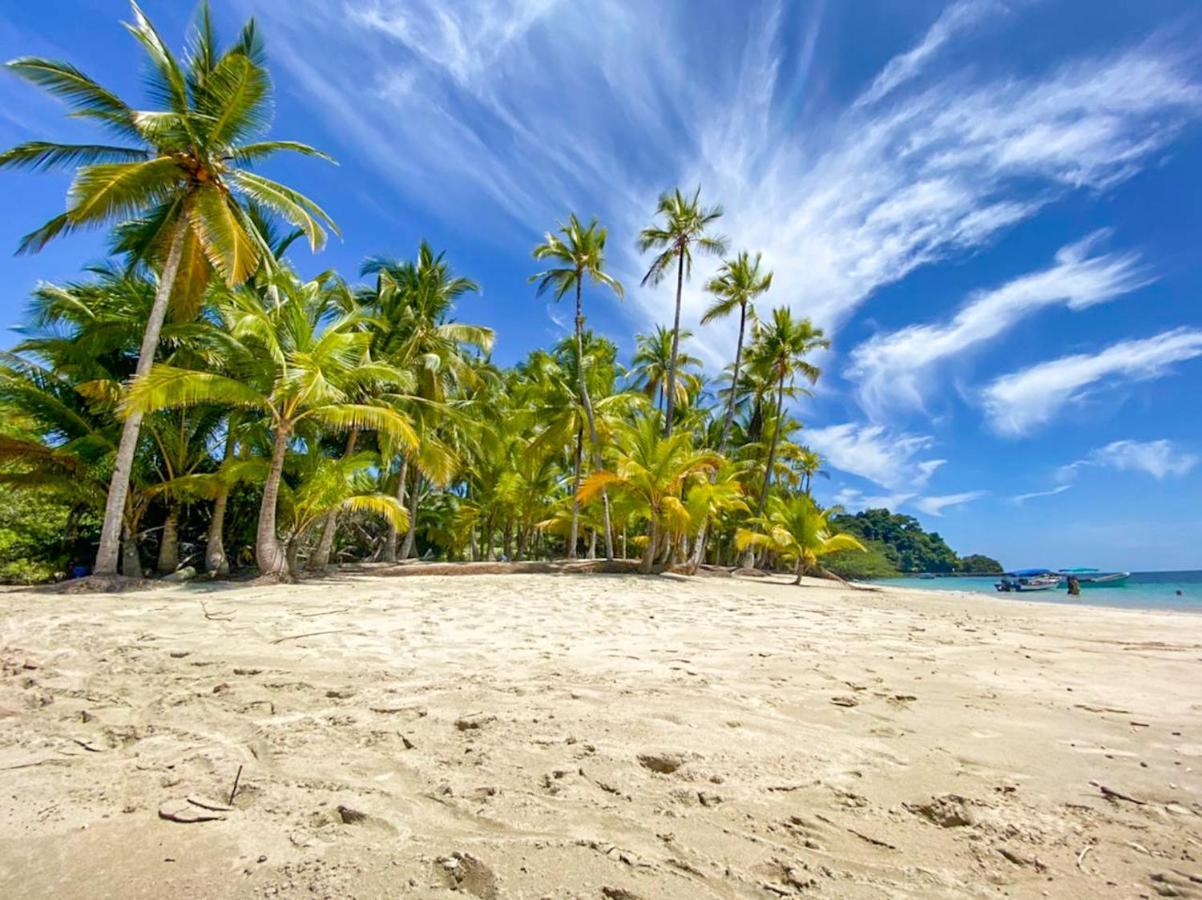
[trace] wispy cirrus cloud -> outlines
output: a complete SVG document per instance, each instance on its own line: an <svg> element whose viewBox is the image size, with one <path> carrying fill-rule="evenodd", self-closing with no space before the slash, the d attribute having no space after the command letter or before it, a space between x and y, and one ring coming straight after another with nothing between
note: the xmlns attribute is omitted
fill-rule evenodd
<svg viewBox="0 0 1202 900"><path fill-rule="evenodd" d="M1046 490L1037 491L1020 494L1010 498L1010 502L1018 506L1022 506L1029 500L1057 495L1071 489L1071 485L1067 484L1062 484Z"/></svg>
<svg viewBox="0 0 1202 900"><path fill-rule="evenodd" d="M858 398L865 411L878 420L901 409L922 409L933 377L940 364L967 353L1001 335L1027 317L1047 307L1062 304L1077 312L1149 284L1151 277L1139 267L1136 254L1089 255L1095 246L1109 234L1104 229L1059 250L1051 267L1015 278L995 289L977 292L949 320L936 324L917 324L892 332L878 334L858 345L851 353L846 376L857 383Z"/></svg>
<svg viewBox="0 0 1202 900"><path fill-rule="evenodd" d="M988 384L980 393L989 427L999 434L1009 437L1023 437L1053 421L1066 406L1080 402L1092 393L1115 385L1164 377L1172 372L1176 364L1202 356L1202 329L1178 328L1147 338L1119 342L1094 353L1075 354L1040 363L1025 369L999 377Z"/></svg>
<svg viewBox="0 0 1202 900"><path fill-rule="evenodd" d="M805 443L818 452L835 468L871 481L897 494L906 493L911 496L924 488L936 470L946 463L944 459L928 457L927 453L935 444L931 436L892 432L881 425L843 423L820 428L807 429L804 433Z"/></svg>
<svg viewBox="0 0 1202 900"><path fill-rule="evenodd" d="M934 55L952 39L975 28L988 18L1006 11L1005 6L992 0L959 0L946 8L938 17L917 45L911 49L891 59L875 78L869 87L855 102L858 107L876 102L919 74Z"/></svg>
<svg viewBox="0 0 1202 900"><path fill-rule="evenodd" d="M1066 190L1111 187L1149 162L1202 109L1202 93L1173 47L1140 45L1033 74L981 77L953 68L934 81L918 77L953 42L974 40L997 5L986 0L954 3L910 49L895 58L844 108L833 108L811 89L809 66L822 35L823 7L811 7L804 28L806 51L791 55L787 38L795 24L782 2L764 2L735 16L720 5L715 29L696 29L692 7L650 7L610 0L585 5L533 0L439 4L429 0L378 0L367 6L300 0L283 11L267 10L276 57L300 78L310 103L338 125L393 189L451 223L524 247L568 209L599 214L611 227L611 265L631 289L629 306L642 326L668 318L670 288L635 289L646 262L634 253L633 237L650 218L657 192L674 185L703 185L705 199L727 206L722 228L743 246L761 250L778 275L768 303L785 303L833 331L878 289L904 278L916 268L980 246ZM726 324L699 332L694 347L713 366L728 360L731 340ZM701 290L708 263L699 265L684 301L684 324L695 327L707 302Z"/></svg>
<svg viewBox="0 0 1202 900"><path fill-rule="evenodd" d="M931 516L940 517L945 509L961 506L986 496L990 492L983 490L974 490L965 492L943 495L924 496L916 500L914 504L919 510Z"/></svg>
<svg viewBox="0 0 1202 900"><path fill-rule="evenodd" d="M1057 474L1063 481L1075 478L1081 469L1088 467L1100 467L1123 471L1143 472L1159 480L1172 476L1185 476L1199 463L1199 456L1180 449L1170 440L1141 441L1126 439L1115 441L1093 451L1087 456L1061 468Z"/></svg>

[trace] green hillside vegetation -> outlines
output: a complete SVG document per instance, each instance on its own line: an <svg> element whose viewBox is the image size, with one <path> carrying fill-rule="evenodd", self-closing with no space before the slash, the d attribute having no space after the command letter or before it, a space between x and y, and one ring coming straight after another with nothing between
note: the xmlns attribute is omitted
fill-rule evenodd
<svg viewBox="0 0 1202 900"><path fill-rule="evenodd" d="M960 558L937 532L926 532L915 517L902 514L895 514L886 509L871 509L852 514L839 515L832 518L832 527L858 537L869 550L864 554L837 553L827 558L826 565L833 572L845 578L877 578L920 573L952 574L957 572L991 574L1003 572L1001 564L988 556L973 554Z"/></svg>

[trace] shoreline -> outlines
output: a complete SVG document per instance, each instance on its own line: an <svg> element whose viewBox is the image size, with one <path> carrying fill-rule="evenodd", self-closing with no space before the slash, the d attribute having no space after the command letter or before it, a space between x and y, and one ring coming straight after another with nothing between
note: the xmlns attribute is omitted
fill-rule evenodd
<svg viewBox="0 0 1202 900"><path fill-rule="evenodd" d="M10 788L0 800L0 895L149 897L181 892L230 899L307 894L370 897L554 896L671 898L803 896L878 897L1125 897L1194 890L1200 867L1188 857L1202 841L1202 620L1164 611L1072 607L908 588L853 591L830 581L669 576L445 575L393 578L342 574L292 585L210 583L115 595L0 594L0 761Z"/></svg>

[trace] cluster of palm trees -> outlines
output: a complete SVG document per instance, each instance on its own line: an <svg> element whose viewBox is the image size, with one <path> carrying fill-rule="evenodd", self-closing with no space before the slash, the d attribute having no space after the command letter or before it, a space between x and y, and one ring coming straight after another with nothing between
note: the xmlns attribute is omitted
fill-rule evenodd
<svg viewBox="0 0 1202 900"><path fill-rule="evenodd" d="M702 323L739 313L733 363L717 381L707 381L680 324L683 287L695 254L726 255L727 241L712 231L723 213L678 190L665 194L637 246L654 254L643 284L676 276L674 324L639 337L630 369L620 366L616 345L586 329L585 286L623 296L623 286L605 270L606 228L571 216L534 249L536 291L576 300L573 336L505 370L491 363L492 330L453 319L457 301L479 288L424 242L413 259L368 258L353 285L331 271L303 281L285 256L300 237L316 252L335 225L314 201L252 169L277 151L329 159L304 143L263 139L271 84L253 21L228 48L219 46L207 8L201 11L185 57L176 57L135 3L129 30L147 53L153 110L136 109L68 63L26 58L8 63L9 70L48 90L121 143L69 145L34 140L0 154L0 167L74 168L66 211L23 240L28 252L81 226L110 229L112 258L77 282L39 287L21 342L0 360L0 405L20 412L25 431L0 435L0 479L18 489L48 493L101 528L94 572L142 574L151 544L159 573L189 564L219 575L252 562L262 574L286 578L343 559L399 560L419 555L449 559L641 557L641 567L743 562L818 570L824 553L857 545L832 532L808 490L823 461L794 440L800 427L785 401L805 393L821 374L808 357L828 344L820 330L782 305L761 318L755 304L773 285L759 255L743 252L724 260L705 288L714 299ZM257 506L253 535L242 525Z"/></svg>

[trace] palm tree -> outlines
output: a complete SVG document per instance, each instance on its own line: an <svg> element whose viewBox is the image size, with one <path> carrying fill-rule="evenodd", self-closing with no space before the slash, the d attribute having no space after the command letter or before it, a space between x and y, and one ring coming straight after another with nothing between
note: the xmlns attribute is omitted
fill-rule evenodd
<svg viewBox="0 0 1202 900"><path fill-rule="evenodd" d="M700 203L700 187L690 199L677 188L671 193L666 192L659 197L656 214L664 216L665 224L649 226L641 232L637 244L641 253L654 248L660 251L652 263L642 281L643 285L660 283L675 260L677 267L677 280L672 344L666 390L667 398L665 433L670 436L673 426L676 391L676 357L679 341L683 282L686 272L691 275L693 246L706 255L720 255L726 251L726 238L706 234L707 230L723 213L722 207L703 208Z"/></svg>
<svg viewBox="0 0 1202 900"><path fill-rule="evenodd" d="M559 230L563 238L548 232L543 243L535 247L533 255L536 260L550 260L561 265L529 277L530 281L538 283L538 296L553 288L556 302L570 290L574 290L576 303L575 332L576 366L580 396L585 411L594 468L599 469L602 465L599 441L593 408L587 384L583 339L584 318L582 302L582 289L585 278L610 288L621 300L623 293L622 285L604 271L604 254L607 232L594 217L586 228L571 212L566 225L561 224ZM606 553L607 560L612 561L614 557L612 528L610 518L608 494L602 491ZM574 540L569 547L570 554L574 556L575 546ZM574 516L579 511L574 506Z"/></svg>
<svg viewBox="0 0 1202 900"><path fill-rule="evenodd" d="M636 334L635 347L630 375L637 387L660 407L666 407L670 373L675 369L675 378L672 388L675 406L682 406L701 389L701 375L696 371L701 365L701 360L679 349L675 335L664 327L657 325L652 335ZM692 331L682 329L678 339L685 341L692 337Z"/></svg>
<svg viewBox="0 0 1202 900"><path fill-rule="evenodd" d="M752 367L759 376L776 387L775 422L764 468L764 474L755 515L762 515L769 488L784 417L784 398L786 393L795 393L794 381L798 374L811 384L815 383L820 375L820 370L804 358L816 349L828 349L831 342L824 337L823 330L814 327L808 318L795 321L788 307L779 307L773 310L771 320L760 327L750 354Z"/></svg>
<svg viewBox="0 0 1202 900"><path fill-rule="evenodd" d="M332 317L336 295L326 275L302 284L286 269L267 277L266 297L249 288L233 292L228 300L236 309L231 340L241 342L241 351L231 355L228 375L159 364L130 387L124 406L130 413L183 408L205 404L258 411L268 417L273 435L270 462L265 478L256 537L256 562L261 572L282 577L289 573L289 560L277 532L277 502L286 454L300 427L311 425L335 431L376 430L413 453L419 441L410 419L391 405L353 402L365 384L380 383L406 389L411 381L404 372L388 364L364 360L364 352L370 342L370 333L360 327L364 314L356 311Z"/></svg>
<svg viewBox="0 0 1202 900"><path fill-rule="evenodd" d="M703 325L727 316L738 307L740 313L738 336L732 372L732 381L719 444L719 452L725 454L735 410L736 388L742 365L742 351L749 308L752 300L767 291L771 287L773 272L760 273L761 254L757 253L753 261L748 252L743 251L735 259L725 261L719 271L706 286L706 290L715 295L715 301L704 313L701 321Z"/></svg>
<svg viewBox="0 0 1202 900"><path fill-rule="evenodd" d="M819 475L829 478L829 473L823 468L825 461L819 453L808 447L801 447L798 456L797 465L802 477L802 489L807 495L811 495L812 480L815 475Z"/></svg>
<svg viewBox="0 0 1202 900"><path fill-rule="evenodd" d="M268 254L266 245L238 198L255 201L305 231L315 251L325 240L324 226L337 229L317 204L286 186L249 171L250 166L280 150L325 157L311 147L293 141L251 141L269 122L270 80L264 64L263 47L252 19L245 25L237 41L223 52L218 46L208 10L204 7L182 65L135 2L133 23L126 26L147 53L151 92L167 106L160 110L137 110L69 63L28 57L8 62L8 69L66 101L75 117L89 119L126 142L122 145L26 142L0 155L0 167L77 168L65 211L23 239L20 252L37 252L49 241L74 230L142 218L140 253L159 267L154 303L143 333L135 378L143 379L153 363L162 324L172 297L204 284L213 270L231 285L243 282ZM124 422L109 489L95 570L106 575L116 571L121 522L142 416L133 411Z"/></svg>
<svg viewBox="0 0 1202 900"><path fill-rule="evenodd" d="M592 473L579 489L581 502L587 502L606 487L632 496L649 522L649 536L639 570L649 574L664 539L689 530L691 519L682 497L691 484L708 481L707 475L723 461L717 453L693 448L692 435L687 430L668 436L661 434L656 417L642 417L634 424L623 424L615 434L617 447L616 462L613 468Z"/></svg>
<svg viewBox="0 0 1202 900"><path fill-rule="evenodd" d="M820 566L820 557L833 552L850 549L866 552L866 548L854 536L844 533L834 533L829 520L836 508L821 511L809 496L802 494L786 497L772 497L766 513L755 520L759 530L739 529L736 536L736 545L741 549L758 547L771 551L784 558L795 560L796 584L800 584L803 574L814 571L826 577L838 578Z"/></svg>
<svg viewBox="0 0 1202 900"><path fill-rule="evenodd" d="M408 491L409 524L399 556L407 559L414 547L417 529L417 509L423 477L444 484L454 466L446 446L430 437L451 411L446 403L456 390L477 380L477 373L469 361L471 351L489 352L495 338L491 328L454 321L451 317L456 300L468 293L479 293L479 286L474 280L455 275L443 252L435 253L427 241L421 241L416 262L380 256L371 257L362 264L359 274L375 276L375 286L360 293L359 302L371 311L373 324L372 356L414 373L416 384L412 395L403 406L423 434L418 453L401 453L396 496L404 505ZM397 556L397 535L391 531L383 558L393 562Z"/></svg>

